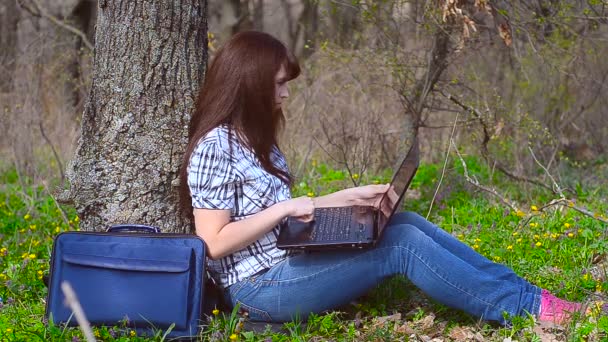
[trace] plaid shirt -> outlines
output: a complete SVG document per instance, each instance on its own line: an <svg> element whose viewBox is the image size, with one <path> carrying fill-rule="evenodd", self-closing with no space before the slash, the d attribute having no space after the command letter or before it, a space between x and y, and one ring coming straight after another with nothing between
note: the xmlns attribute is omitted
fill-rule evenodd
<svg viewBox="0 0 608 342"><path fill-rule="evenodd" d="M188 168L188 183L194 208L217 209L229 209L231 213L231 222L244 219L269 207L276 203L290 198L290 188L278 178L266 172L253 153L237 139L235 130L230 133L227 124L213 129L201 139L191 156ZM218 260L209 260L208 267L216 281L223 287L227 287L274 265L284 259L288 253L276 248L276 242L280 226L276 226L258 240L245 248ZM287 170L286 160L276 146L271 153L271 159L277 167Z"/></svg>

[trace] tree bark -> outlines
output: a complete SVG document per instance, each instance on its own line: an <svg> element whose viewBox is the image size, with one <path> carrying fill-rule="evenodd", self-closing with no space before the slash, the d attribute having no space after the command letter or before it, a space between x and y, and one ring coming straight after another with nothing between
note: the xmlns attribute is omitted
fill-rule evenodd
<svg viewBox="0 0 608 342"><path fill-rule="evenodd" d="M186 232L190 226L179 213L177 197L178 171L187 139L187 127L198 87L204 76L207 58L207 0L179 1L152 0L118 1L99 0L92 84L82 120L81 136L77 150L68 170L69 189L61 195L62 199L74 203L84 230L102 230L113 223L137 223L157 226L166 232Z"/></svg>

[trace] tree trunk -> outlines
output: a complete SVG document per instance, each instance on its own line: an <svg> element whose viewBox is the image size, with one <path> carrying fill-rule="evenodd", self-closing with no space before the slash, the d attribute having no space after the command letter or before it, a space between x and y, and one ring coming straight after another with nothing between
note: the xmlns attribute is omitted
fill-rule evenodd
<svg viewBox="0 0 608 342"><path fill-rule="evenodd" d="M186 232L190 225L179 214L177 199L178 171L187 139L187 127L198 87L204 76L207 58L207 0L181 1L149 0L121 1L99 0L92 85L83 116L80 142L67 173L70 187L60 198L74 203L84 230L102 230L113 223L137 223L157 226L166 232Z"/></svg>
<svg viewBox="0 0 608 342"><path fill-rule="evenodd" d="M3 74L0 78L0 93L5 92L11 92L13 89L13 81L16 63L17 39L17 27L20 17L20 13L15 0L9 0L0 4L0 70Z"/></svg>

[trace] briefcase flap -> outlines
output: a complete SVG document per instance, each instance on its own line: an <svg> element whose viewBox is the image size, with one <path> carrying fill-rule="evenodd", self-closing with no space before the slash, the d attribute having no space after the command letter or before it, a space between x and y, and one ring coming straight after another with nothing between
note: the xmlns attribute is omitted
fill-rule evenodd
<svg viewBox="0 0 608 342"><path fill-rule="evenodd" d="M66 281L72 286L87 318L94 325L105 325L110 326L124 323L142 333L159 329L166 330L174 324L171 336L196 335L200 321L203 294L204 262L204 244L201 239L188 235L179 236L166 234L130 234L118 235L102 233L82 233L71 232L58 235L53 247L52 268L47 305L47 313L55 323L77 324L71 317L71 309L64 305L64 296L60 288L61 282Z"/></svg>

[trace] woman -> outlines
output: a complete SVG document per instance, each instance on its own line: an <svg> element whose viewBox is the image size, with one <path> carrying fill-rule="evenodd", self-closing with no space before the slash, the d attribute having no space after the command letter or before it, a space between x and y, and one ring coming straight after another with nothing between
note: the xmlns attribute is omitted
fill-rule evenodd
<svg viewBox="0 0 608 342"><path fill-rule="evenodd" d="M290 198L290 190L293 180L277 142L277 137L284 120L281 104L289 95L286 83L300 74L299 64L282 43L268 34L257 32L238 33L220 49L208 70L196 103L189 130L189 142L181 170L181 196L186 212L193 215L197 235L208 245L209 268L214 278L224 289L227 300L233 305L239 304L252 320L281 322L339 307L362 295L388 277L402 273L429 296L446 305L457 308L483 319L506 323L504 313L511 317L531 314L543 320L561 323L567 320L571 313L582 310L580 304L564 301L531 284L503 265L490 261L419 215L408 212L395 215L374 249L298 254L276 249L276 243L280 222L291 216L307 221L312 220L314 208L353 205L374 205L388 189L388 185L371 185L351 188L315 198L304 197Z"/></svg>

